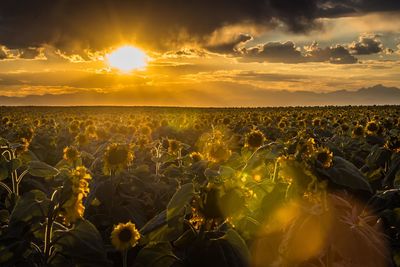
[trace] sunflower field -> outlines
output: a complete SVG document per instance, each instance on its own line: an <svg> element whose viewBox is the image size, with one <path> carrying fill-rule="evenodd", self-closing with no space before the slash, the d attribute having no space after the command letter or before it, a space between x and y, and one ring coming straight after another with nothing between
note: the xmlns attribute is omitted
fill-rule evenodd
<svg viewBox="0 0 400 267"><path fill-rule="evenodd" d="M329 107L229 109L208 108L126 107L0 107L0 266L130 266L177 267L181 266L238 267L247 266L320 267L373 267L400 266L400 106Z"/></svg>

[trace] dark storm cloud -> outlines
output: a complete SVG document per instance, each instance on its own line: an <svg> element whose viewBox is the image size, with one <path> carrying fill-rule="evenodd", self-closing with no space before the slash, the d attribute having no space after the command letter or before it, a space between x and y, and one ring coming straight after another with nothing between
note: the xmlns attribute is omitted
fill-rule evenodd
<svg viewBox="0 0 400 267"><path fill-rule="evenodd" d="M242 50L245 58L251 61L264 62L262 61L272 62L293 63L297 63L304 62L304 57L292 41L288 41L284 43L276 42L270 42L263 45Z"/></svg>
<svg viewBox="0 0 400 267"><path fill-rule="evenodd" d="M319 12L319 17L338 17L350 15L355 14L362 14L374 12L391 12L400 10L400 1L396 0L340 0L318 0Z"/></svg>
<svg viewBox="0 0 400 267"><path fill-rule="evenodd" d="M352 55L350 53L348 49L342 45L336 45L324 48L320 48L315 41L313 44L306 48L306 57L305 57L308 61L319 62L329 62L333 64L353 64L358 62L358 59Z"/></svg>
<svg viewBox="0 0 400 267"><path fill-rule="evenodd" d="M23 59L34 59L40 55L40 50L37 48L27 47L29 48L26 48L20 49L20 53L19 57Z"/></svg>
<svg viewBox="0 0 400 267"><path fill-rule="evenodd" d="M289 31L296 32L305 32L317 26L315 19L320 17L343 16L352 13L359 14L378 11L400 11L400 1L396 0L379 1L375 0L339 0L335 1L319 0L215 0L192 1L176 0L84 0L2 0L0 11L0 43L10 48L17 48L36 47L45 44L50 44L67 53L75 53L90 48L96 50L113 45L122 38L127 38L149 46L165 49L175 43L179 43L188 36L202 40L206 36L222 26L243 22L247 22L264 25L274 25L279 20L286 25Z"/></svg>
<svg viewBox="0 0 400 267"><path fill-rule="evenodd" d="M379 53L385 50L382 43L379 39L380 35L363 35L365 36L360 36L359 40L357 42L353 42L349 47L350 50L352 54L359 55L367 55Z"/></svg>
<svg viewBox="0 0 400 267"><path fill-rule="evenodd" d="M263 45L241 50L240 61L251 62L262 62L285 63L323 62L328 62L334 64L353 64L358 62L357 58L350 54L349 50L342 45L338 45L322 48L315 42L306 48L305 53L291 41L284 42L286 43L274 42L270 42Z"/></svg>

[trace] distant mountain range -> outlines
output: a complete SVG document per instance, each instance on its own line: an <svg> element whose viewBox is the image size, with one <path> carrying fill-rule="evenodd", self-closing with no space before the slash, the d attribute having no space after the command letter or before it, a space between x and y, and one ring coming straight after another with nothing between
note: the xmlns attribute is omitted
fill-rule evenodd
<svg viewBox="0 0 400 267"><path fill-rule="evenodd" d="M155 105L178 106L293 106L343 105L400 105L400 89L395 87L386 87L383 85L376 85L372 87L358 89L354 91L342 90L330 92L294 91L282 90L278 91L261 89L250 85L239 85L232 83L220 83L219 87L222 91L213 96L213 93L203 91L201 86L207 86L207 83L200 86L173 90L173 88L164 93L148 91L144 89L142 90L131 91L127 90L118 92L103 93L95 92L83 92L54 95L50 94L44 95L31 95L23 97L14 97L0 96L0 105L40 105L47 106L60 105L64 106L75 105Z"/></svg>

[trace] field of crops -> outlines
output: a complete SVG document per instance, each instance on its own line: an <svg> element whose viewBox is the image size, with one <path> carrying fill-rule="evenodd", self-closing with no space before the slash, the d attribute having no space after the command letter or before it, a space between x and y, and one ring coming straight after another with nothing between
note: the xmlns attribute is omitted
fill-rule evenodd
<svg viewBox="0 0 400 267"><path fill-rule="evenodd" d="M369 107L272 108L248 109L223 109L112 107L0 107L0 266L219 266L284 266L369 267L400 266L400 107L393 106Z"/></svg>

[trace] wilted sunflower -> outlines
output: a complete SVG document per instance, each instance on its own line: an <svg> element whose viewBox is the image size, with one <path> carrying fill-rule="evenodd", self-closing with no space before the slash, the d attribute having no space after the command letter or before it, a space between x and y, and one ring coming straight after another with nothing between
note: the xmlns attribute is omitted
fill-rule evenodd
<svg viewBox="0 0 400 267"><path fill-rule="evenodd" d="M129 145L123 144L110 144L107 148L104 154L104 173L109 174L116 172L120 172L121 171L129 165L134 158L134 156L130 149Z"/></svg>
<svg viewBox="0 0 400 267"><path fill-rule="evenodd" d="M85 209L82 203L83 198L86 197L89 192L89 184L88 182L91 178L90 174L89 174L84 166L80 166L71 171L70 176L71 190L71 194L69 198L66 202L62 204L60 214L63 218L65 223L69 224L74 222L78 219L82 217Z"/></svg>
<svg viewBox="0 0 400 267"><path fill-rule="evenodd" d="M114 227L114 228L111 234L111 242L114 247L118 250L120 251L124 251L128 249L137 245L140 238L140 234L135 225L135 224L129 221L130 222L124 223L120 223Z"/></svg>
<svg viewBox="0 0 400 267"><path fill-rule="evenodd" d="M245 146L253 148L257 148L263 145L265 138L264 134L259 130L252 130L251 132L246 135L246 141Z"/></svg>

